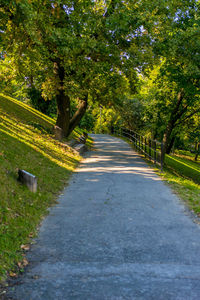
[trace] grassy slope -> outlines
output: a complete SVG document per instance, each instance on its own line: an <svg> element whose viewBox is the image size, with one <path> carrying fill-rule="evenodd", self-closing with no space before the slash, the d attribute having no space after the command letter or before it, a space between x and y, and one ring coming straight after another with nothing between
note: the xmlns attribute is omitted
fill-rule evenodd
<svg viewBox="0 0 200 300"><path fill-rule="evenodd" d="M196 183L189 179L187 179L179 175L175 169L174 171L170 168L165 167L164 171L161 175L165 181L169 184L172 189L185 203L196 215L200 217L200 185L196 184Z"/></svg>
<svg viewBox="0 0 200 300"><path fill-rule="evenodd" d="M188 206L192 210L200 217L200 163L194 161L194 155L187 154L183 155L178 153L175 155L170 155L166 156L166 165L164 170L163 177L170 185L173 189Z"/></svg>
<svg viewBox="0 0 200 300"><path fill-rule="evenodd" d="M188 179L192 179L195 183L200 184L200 166L199 162L192 161L191 159L185 156L184 157L179 155L166 155L165 162L168 167L175 171L176 170L179 175L183 177Z"/></svg>
<svg viewBox="0 0 200 300"><path fill-rule="evenodd" d="M30 239L36 233L36 228L42 217L46 212L47 207L53 204L58 194L64 187L69 177L70 173L76 166L81 157L75 155L72 149L68 146L64 147L61 143L55 140L49 132L55 121L24 104L6 96L0 95L0 280L8 274L13 275L16 270L16 262L21 269L27 263L23 255L23 249ZM33 194L24 186L17 181L17 174L18 168L23 169L37 176L38 178L38 192Z"/></svg>

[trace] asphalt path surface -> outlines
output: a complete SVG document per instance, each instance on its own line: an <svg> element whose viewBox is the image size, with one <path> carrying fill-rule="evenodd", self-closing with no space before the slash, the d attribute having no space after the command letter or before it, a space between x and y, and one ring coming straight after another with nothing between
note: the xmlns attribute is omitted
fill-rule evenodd
<svg viewBox="0 0 200 300"><path fill-rule="evenodd" d="M89 300L124 299L187 300L200 299L200 226L196 224L181 202L161 180L131 148L128 144L117 138L106 135L93 135L95 143L95 150L87 153L86 157L72 177L69 185L60 197L56 206L50 209L50 214L43 222L37 239L28 254L29 265L24 275L17 280L17 284L10 288L9 295L18 300L45 300L82 299Z"/></svg>

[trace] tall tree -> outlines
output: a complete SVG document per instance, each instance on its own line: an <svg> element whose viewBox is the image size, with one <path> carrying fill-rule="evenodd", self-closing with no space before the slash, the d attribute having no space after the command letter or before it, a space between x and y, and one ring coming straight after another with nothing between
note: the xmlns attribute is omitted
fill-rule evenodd
<svg viewBox="0 0 200 300"><path fill-rule="evenodd" d="M173 16L176 12L178 3L172 8L169 0L164 2L157 0L153 2L149 0L142 1L102 0L76 1L68 0L60 1L28 0L16 1L4 0L0 7L4 15L1 30L1 35L6 53L9 57L15 57L14 67L27 78L42 73L43 79L42 87L43 91L43 96L47 98L56 97L58 115L56 125L61 127L65 136L69 135L86 111L89 95L96 101L103 101L103 105L110 101L115 102L114 93L124 93L120 87L127 84L127 88L134 88L137 70L145 68L153 59L152 46L155 30L162 21L166 22L169 16ZM76 113L71 117L70 112L70 102L73 97L79 98L80 103ZM101 93L107 91L107 97L101 97ZM29 72L25 73L28 65Z"/></svg>
<svg viewBox="0 0 200 300"><path fill-rule="evenodd" d="M186 6L178 11L170 26L163 27L163 32L159 35L155 44L155 51L162 56L160 63L154 70L150 72L150 76L147 81L146 90L146 110L153 128L154 134L163 134L163 140L165 143L165 152L169 153L173 145L174 137L176 130L181 128L180 125L200 111L200 63L199 54L200 40L199 29L200 21L197 1L186 1L188 5L186 11Z"/></svg>

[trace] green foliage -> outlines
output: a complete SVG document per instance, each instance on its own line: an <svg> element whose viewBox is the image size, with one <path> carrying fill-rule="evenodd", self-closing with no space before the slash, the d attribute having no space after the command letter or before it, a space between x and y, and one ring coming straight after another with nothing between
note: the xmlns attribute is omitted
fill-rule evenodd
<svg viewBox="0 0 200 300"><path fill-rule="evenodd" d="M92 110L88 110L83 117L80 122L79 127L83 129L89 131L87 132L92 132L94 128L95 120L95 119L92 113Z"/></svg>
<svg viewBox="0 0 200 300"><path fill-rule="evenodd" d="M55 99L50 100L52 101L46 100L44 100L42 96L40 91L35 88L30 88L28 91L28 95L30 100L30 104L36 109L45 114L52 117L55 117L57 112L56 104Z"/></svg>
<svg viewBox="0 0 200 300"><path fill-rule="evenodd" d="M126 95L122 98L120 107L118 109L121 120L121 125L122 123L123 127L128 128L134 131L142 131L145 125L144 120L144 109L141 97L138 93L134 97L129 95Z"/></svg>
<svg viewBox="0 0 200 300"><path fill-rule="evenodd" d="M33 84L38 90L38 85L42 91L42 97L46 99L56 98L63 89L70 99L78 98L83 100L88 93L93 101L109 107L120 103L120 98L125 94L135 92L138 79L138 71L146 70L149 65L153 63L156 57L154 50L158 52L158 46L162 43L163 33L175 17L180 10L180 4L178 1L173 2L169 1L164 2L147 0L143 1L131 1L111 0L104 2L100 1L56 1L52 2L22 0L24 1L4 1L1 10L4 14L2 29L0 33L3 42L3 46L9 61L12 60L11 69L20 76L29 84ZM181 7L184 12L188 10L187 1Z"/></svg>
<svg viewBox="0 0 200 300"><path fill-rule="evenodd" d="M10 66L14 66L14 57L12 58L8 58L8 57L2 50L2 57L0 60L0 88L4 93L8 95L12 95L21 100L25 99L27 94L26 91L26 83L22 77L18 76L18 75L15 69Z"/></svg>

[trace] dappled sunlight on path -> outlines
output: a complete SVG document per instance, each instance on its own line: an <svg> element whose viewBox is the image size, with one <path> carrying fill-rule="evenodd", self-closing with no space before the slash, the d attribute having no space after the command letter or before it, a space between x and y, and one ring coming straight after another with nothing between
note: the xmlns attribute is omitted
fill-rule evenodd
<svg viewBox="0 0 200 300"><path fill-rule="evenodd" d="M127 143L120 139L106 135L94 135L95 149L87 154L72 178L70 184L58 200L58 205L51 209L50 214L43 224L36 244L34 244L28 258L30 265L22 281L15 286L14 291L16 297L24 300L85 299L99 300L130 299L173 299L196 300L200 299L200 259L198 253L200 253L200 229L185 213L184 207L155 173Z"/></svg>
<svg viewBox="0 0 200 300"><path fill-rule="evenodd" d="M96 156L95 154L92 156L85 159L84 164L76 171L81 173L85 172L90 173L96 173L97 177L100 172L102 176L105 173L118 174L122 175L124 174L135 175L139 175L145 178L148 178L157 181L162 180L156 175L154 171L150 168L139 158L138 154L133 151L125 142L115 138L111 138L105 136L103 141L98 141L96 144L96 151L100 152L100 155ZM103 145L103 150L102 148L98 149Z"/></svg>

